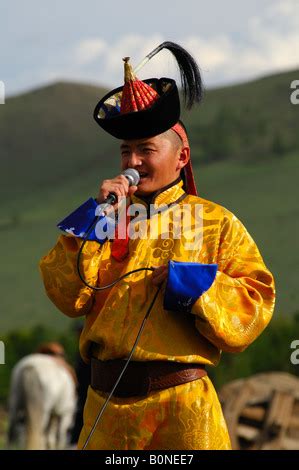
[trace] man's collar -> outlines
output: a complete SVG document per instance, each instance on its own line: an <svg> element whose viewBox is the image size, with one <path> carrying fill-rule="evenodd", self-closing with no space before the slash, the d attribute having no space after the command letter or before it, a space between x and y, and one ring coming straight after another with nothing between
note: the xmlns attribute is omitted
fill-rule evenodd
<svg viewBox="0 0 299 470"><path fill-rule="evenodd" d="M130 197L133 204L139 203L145 205L149 207L153 203L157 209L160 205L170 204L177 201L180 197L184 195L185 191L183 189L183 181L180 176L176 180L169 184L145 197L139 196L139 197L134 194Z"/></svg>

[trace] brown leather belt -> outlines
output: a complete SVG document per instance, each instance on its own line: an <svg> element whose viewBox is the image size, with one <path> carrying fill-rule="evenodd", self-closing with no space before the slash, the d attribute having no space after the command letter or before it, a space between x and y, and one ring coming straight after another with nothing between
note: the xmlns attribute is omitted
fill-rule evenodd
<svg viewBox="0 0 299 470"><path fill-rule="evenodd" d="M144 396L148 395L151 391L165 389L196 380L208 375L203 364L170 362L166 361L131 361L113 395L119 397ZM110 393L124 366L125 360L116 359L116 360L101 361L92 357L91 360L91 387L96 390L106 393Z"/></svg>

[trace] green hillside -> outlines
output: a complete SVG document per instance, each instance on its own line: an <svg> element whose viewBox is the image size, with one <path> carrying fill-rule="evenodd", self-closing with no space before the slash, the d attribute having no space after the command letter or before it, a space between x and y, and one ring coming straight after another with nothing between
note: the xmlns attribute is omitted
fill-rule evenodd
<svg viewBox="0 0 299 470"><path fill-rule="evenodd" d="M58 83L7 100L5 105L0 106L1 209L0 224L1 255L0 284L2 305L0 334L18 327L43 323L59 329L65 327L69 321L55 309L44 293L37 267L39 258L49 250L58 236L55 226L60 219L97 191L100 180L117 174L119 166L119 143L101 131L92 118L93 108L105 91L92 86L67 83ZM291 81L299 78L299 70L265 78L245 84L207 91L203 105L184 118L189 130L197 182L200 195L223 205L235 213L245 224L258 245L268 266L275 273L278 293L276 314L287 315L298 309L299 295L296 283L299 271L296 261L298 246L298 206L299 144L298 121L299 106L291 105L289 98Z"/></svg>
<svg viewBox="0 0 299 470"><path fill-rule="evenodd" d="M290 83L299 77L299 70L290 72L279 74L236 86L225 87L207 92L202 106L197 108L186 120L193 139L193 144L200 159L208 162L221 160L230 158L236 161L246 161L253 163L265 161L274 164L273 159L280 158L285 154L299 150L299 140L298 123L299 105L295 106L290 103Z"/></svg>

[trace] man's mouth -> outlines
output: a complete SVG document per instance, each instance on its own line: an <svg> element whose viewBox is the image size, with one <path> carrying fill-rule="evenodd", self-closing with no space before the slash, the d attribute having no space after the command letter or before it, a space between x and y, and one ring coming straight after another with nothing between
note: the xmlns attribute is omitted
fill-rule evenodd
<svg viewBox="0 0 299 470"><path fill-rule="evenodd" d="M144 172L139 172L140 178L140 180L144 180L148 175L148 173Z"/></svg>

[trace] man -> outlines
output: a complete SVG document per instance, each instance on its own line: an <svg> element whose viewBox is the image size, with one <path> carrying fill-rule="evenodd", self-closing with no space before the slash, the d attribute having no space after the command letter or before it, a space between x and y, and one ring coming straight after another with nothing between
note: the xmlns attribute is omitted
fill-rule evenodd
<svg viewBox="0 0 299 470"><path fill-rule="evenodd" d="M179 117L177 87L171 79L153 79L142 82L138 81L125 58L125 85L111 92L100 101L95 110L96 121L108 132L121 140L121 169L136 169L140 176L139 185L130 187L124 175L102 182L96 201L92 198L58 225L72 236L61 235L55 247L41 261L40 265L47 294L62 312L72 317L86 315L86 323L80 339L80 353L86 362L91 361L92 377L84 412L84 424L79 441L79 448L96 449L179 449L230 449L230 439L215 390L205 371L205 365L218 365L221 351L242 352L263 330L271 319L274 306L274 283L252 238L239 220L225 208L197 196L192 170L188 137ZM106 199L109 193L115 193L119 202L126 197L129 208L145 209L145 216L135 218L127 211L125 222L128 227L125 237L121 237L119 226L110 241L98 239L97 230L90 233L82 251L81 271L85 283L79 278L76 266L83 235L91 224L96 207ZM167 43L179 62L191 100L199 96L200 78L197 67L190 55L178 46ZM98 424L93 428L97 416L131 352L142 322L150 308L150 313L129 364ZM153 270L134 272L107 290L95 291L93 286L109 285L124 274L140 268L149 268Z"/></svg>

